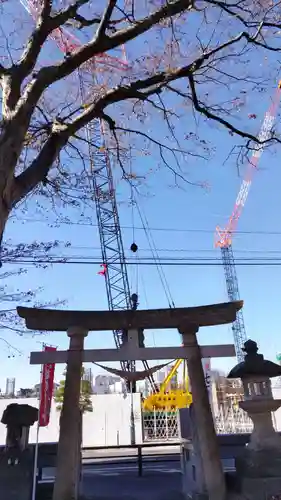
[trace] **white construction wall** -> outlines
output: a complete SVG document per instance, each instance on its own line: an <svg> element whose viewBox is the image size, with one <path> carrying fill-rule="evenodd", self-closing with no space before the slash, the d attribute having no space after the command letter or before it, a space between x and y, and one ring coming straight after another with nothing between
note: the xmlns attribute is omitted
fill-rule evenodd
<svg viewBox="0 0 281 500"><path fill-rule="evenodd" d="M131 441L131 395L125 396L122 394L92 395L93 412L86 413L83 417L83 447L107 446L120 445L129 445ZM56 405L53 401L51 412L50 423L48 427L40 429L39 438L39 442L57 442L59 434L59 418L60 414L56 409ZM140 394L136 393L133 397L135 431L136 443L142 443L142 427ZM28 398L24 399L0 399L0 420L5 409L10 403L27 404L38 408L39 403L37 399L33 398ZM6 427L0 422L0 445L5 444L6 434ZM30 443L36 442L36 424L31 428L30 435Z"/></svg>

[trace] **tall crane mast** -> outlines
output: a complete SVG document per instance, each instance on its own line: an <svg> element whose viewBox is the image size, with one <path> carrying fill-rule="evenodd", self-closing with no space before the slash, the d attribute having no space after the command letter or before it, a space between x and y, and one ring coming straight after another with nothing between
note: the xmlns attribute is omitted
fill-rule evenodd
<svg viewBox="0 0 281 500"><path fill-rule="evenodd" d="M264 144L258 144L253 147L253 152L247 166L245 176L243 180L237 197L235 203L233 211L225 228L217 227L215 237L215 247L219 247L221 251L228 296L231 301L240 299L239 288L234 256L232 246L233 233L236 231L239 220L248 197L254 173L256 172L259 160L264 150ZM271 105L265 115L258 137L259 141L263 142L268 140L273 126L280 102L281 92L281 79L273 97ZM237 315L236 320L232 325L236 355L239 362L243 361L244 357L243 350L243 345L247 338L243 314L242 309Z"/></svg>
<svg viewBox="0 0 281 500"><path fill-rule="evenodd" d="M131 296L119 219L114 182L109 154L106 146L105 133L102 120L95 119L85 128L89 146L89 154L94 197L96 208L103 264L101 273L105 278L107 296L109 310L119 310L136 309L138 304L138 297L136 293ZM94 59L89 61L83 66L83 70L91 73L94 79L94 72L98 63L119 71L129 69L125 60L105 54L101 54ZM81 45L80 41L70 32L64 28L57 28L50 36L64 54L70 53ZM38 0L21 0L22 4L36 21L38 15L38 7L40 7ZM125 340L126 332L114 329L113 334L116 347L120 348ZM83 79L83 73L79 69L78 74L80 88L81 100L85 105L86 91ZM135 361L120 362L123 371L135 371ZM152 375L148 375L150 383L155 385ZM144 361L144 369L149 370L148 362ZM91 141L95 144L95 151L91 146ZM142 338L142 332L140 332L140 342Z"/></svg>
<svg viewBox="0 0 281 500"><path fill-rule="evenodd" d="M93 155L90 147L89 149L93 188L96 209L103 263L101 272L105 278L107 295L109 310L119 310L136 309L138 305L138 297L136 293L131 294L130 290L125 256L118 212L114 182L110 160L105 140L105 135L102 122L99 120L94 120L86 129L90 145L90 138L99 149ZM125 340L126 332L119 330L113 331L116 347L120 348ZM122 369L126 371L135 371L135 361L121 363ZM148 378L153 388L156 386L152 375L148 373ZM143 361L145 370L150 370L147 361ZM135 383L131 387L135 393Z"/></svg>

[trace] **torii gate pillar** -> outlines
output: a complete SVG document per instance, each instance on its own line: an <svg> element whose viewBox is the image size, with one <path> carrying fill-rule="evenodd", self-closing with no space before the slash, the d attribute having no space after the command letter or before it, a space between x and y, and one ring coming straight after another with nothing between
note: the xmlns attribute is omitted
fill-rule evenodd
<svg viewBox="0 0 281 500"><path fill-rule="evenodd" d="M57 462L56 477L66 478L69 477L73 481L55 481L53 495L53 499L64 499L68 498L72 500L78 499L79 491L80 461L82 434L81 435L82 423L82 417L79 405L80 399L82 366L83 362L84 339L88 335L88 331L80 327L72 327L67 330L67 334L70 338L67 366L65 380L64 398L60 420L60 431L57 456ZM73 440L70 438L74 436Z"/></svg>
<svg viewBox="0 0 281 500"><path fill-rule="evenodd" d="M112 361L170 359L187 359L193 399L194 411L198 428L198 434L206 485L210 500L225 500L226 488L212 416L201 361L202 357L226 357L235 355L234 345L198 346L196 334L200 326L207 326L231 323L236 320L236 314L242 307L243 301L189 308L127 311L63 311L18 307L18 314L25 319L27 328L48 331L67 331L70 338L69 351L59 351L31 353L30 364L59 363L67 363L66 379L58 448L57 469L53 500L77 500L78 496L77 492L80 448L80 423L79 400L82 363L92 361ZM137 338L139 329L151 329L177 328L183 339L183 347L166 347L142 348L138 346ZM120 349L108 349L84 350L84 339L89 331L107 331L110 330L128 330L128 342Z"/></svg>
<svg viewBox="0 0 281 500"><path fill-rule="evenodd" d="M194 413L198 438L202 460L202 465L206 484L209 495L209 500L225 500L226 494L226 487L224 474L220 457L219 448L211 409L201 361L202 357L196 336L198 329L196 326L193 330L180 328L179 330L182 336L183 344L188 350L187 360L188 368L188 374L191 386Z"/></svg>

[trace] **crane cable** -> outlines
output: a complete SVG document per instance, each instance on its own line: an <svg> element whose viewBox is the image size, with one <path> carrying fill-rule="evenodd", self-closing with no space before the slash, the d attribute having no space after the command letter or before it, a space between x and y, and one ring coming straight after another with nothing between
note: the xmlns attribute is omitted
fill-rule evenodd
<svg viewBox="0 0 281 500"><path fill-rule="evenodd" d="M136 264L136 292L138 297L138 287L139 275L138 271L139 267L139 258L137 250L138 250L138 246L135 242L135 229L134 231L135 223L134 225L135 219L135 207L136 207L143 224L144 229L147 235L147 229L143 220L139 205L136 199L134 187L132 182L129 182L130 186L130 194L132 209L132 230L133 242L131 246L131 250L136 254L137 263ZM147 377L153 391L156 392L157 390L157 385L155 382L153 375L149 373L149 365L147 360L143 360L143 365L148 374ZM132 165L130 161L130 173L132 177ZM146 301L147 303L147 296Z"/></svg>
<svg viewBox="0 0 281 500"><path fill-rule="evenodd" d="M132 242L131 251L135 253L136 259L136 264L134 268L135 273L131 272L131 284L130 289L135 291L138 297L139 287L139 258L138 247L135 242L136 241L135 236L135 209L136 203L134 190L132 181L129 182L130 193L131 215ZM130 157L130 177L132 180L132 160Z"/></svg>
<svg viewBox="0 0 281 500"><path fill-rule="evenodd" d="M136 201L136 206L142 226L148 242L159 276L162 286L168 302L168 304L171 309L176 307L172 295L171 290L164 271L157 249L153 236L152 232L149 227L148 221L143 209L143 207L141 211L140 203ZM185 360L183 360L183 383L188 385L188 371ZM153 335L154 343L155 345L155 340Z"/></svg>
<svg viewBox="0 0 281 500"><path fill-rule="evenodd" d="M140 208L140 203L136 199L136 206L142 226L147 239L150 250L157 269L160 280L166 297L170 308L175 308L175 304L171 292L165 273L161 264L161 262L153 236L151 231L149 227L148 221L143 209Z"/></svg>
<svg viewBox="0 0 281 500"><path fill-rule="evenodd" d="M136 202L133 187L133 183L129 181L130 187L130 200L131 204L132 234L132 238L131 251L135 253L136 257L136 263L133 268L135 271L135 277L132 271L131 276L130 291L134 290L134 293L138 299L139 285L139 256L137 251L139 246L135 242L135 210ZM147 372L147 378L151 386L152 390L156 390L157 387L155 383L153 375L149 371L149 365L147 360L143 360L143 364L144 368ZM130 158L130 176L132 180L132 163Z"/></svg>

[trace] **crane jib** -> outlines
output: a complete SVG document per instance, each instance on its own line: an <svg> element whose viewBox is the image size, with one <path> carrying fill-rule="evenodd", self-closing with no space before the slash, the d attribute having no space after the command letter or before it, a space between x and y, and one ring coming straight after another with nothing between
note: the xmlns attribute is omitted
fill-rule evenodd
<svg viewBox="0 0 281 500"><path fill-rule="evenodd" d="M240 296L237 277L234 257L232 247L232 237L236 228L246 202L252 182L253 173L257 170L258 162L264 150L265 144L270 138L275 119L280 101L281 91L281 80L274 96L270 107L266 113L259 133L257 137L259 142L253 146L253 153L249 161L245 176L242 182L238 195L236 199L234 208L227 225L225 229L220 229L218 226L216 230L217 235L216 240L216 246L220 246L221 250L226 284L229 300L238 300ZM239 362L244 359L243 349L243 345L247 338L242 310L241 310L232 326L234 341L237 357Z"/></svg>

